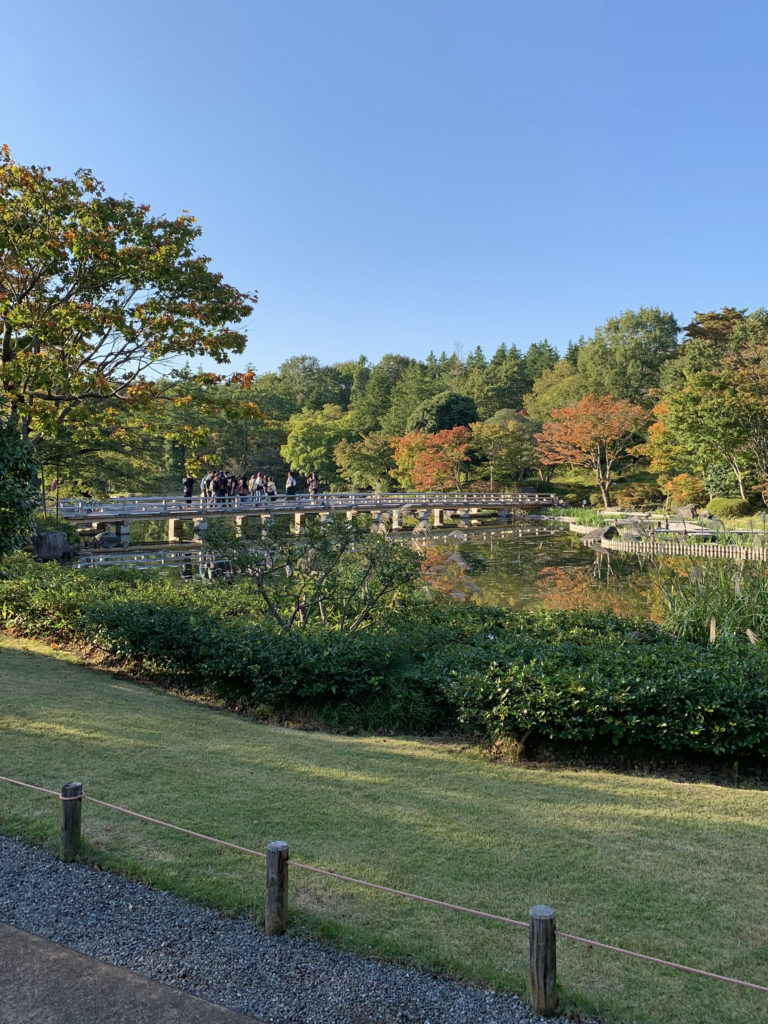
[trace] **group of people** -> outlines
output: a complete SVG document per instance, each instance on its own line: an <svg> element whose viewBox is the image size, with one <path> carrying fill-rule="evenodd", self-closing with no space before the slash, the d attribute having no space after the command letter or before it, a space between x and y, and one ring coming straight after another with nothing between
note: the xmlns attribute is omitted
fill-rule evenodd
<svg viewBox="0 0 768 1024"><path fill-rule="evenodd" d="M200 493L203 504L220 505L227 504L230 499L236 497L249 497L256 503L266 500L277 500L278 490L274 478L259 471L249 476L239 477L229 472L220 470L216 472L207 471L200 482ZM190 503L196 481L194 476L188 470L182 481L182 490L185 498ZM285 483L285 497L295 497L297 491L297 477L293 470L289 470ZM319 478L315 470L307 478L307 485L310 496L316 495L319 490Z"/></svg>

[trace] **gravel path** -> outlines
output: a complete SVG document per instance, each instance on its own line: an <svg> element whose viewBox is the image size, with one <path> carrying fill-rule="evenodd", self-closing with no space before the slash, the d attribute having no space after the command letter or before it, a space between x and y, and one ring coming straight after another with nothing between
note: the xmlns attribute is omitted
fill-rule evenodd
<svg viewBox="0 0 768 1024"><path fill-rule="evenodd" d="M43 851L0 836L0 920L105 961L125 967L233 1009L261 1017L272 1024L529 1024L543 1020L532 1015L517 997L469 987L414 970L366 959L295 937L267 938L256 924L242 919L230 920L165 893L79 864L64 864ZM565 1024L566 1018L548 1018L550 1024Z"/></svg>

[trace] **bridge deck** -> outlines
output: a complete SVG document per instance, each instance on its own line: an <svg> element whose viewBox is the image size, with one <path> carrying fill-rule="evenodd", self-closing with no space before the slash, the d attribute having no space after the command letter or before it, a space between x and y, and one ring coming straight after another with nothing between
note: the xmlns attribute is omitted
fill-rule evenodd
<svg viewBox="0 0 768 1024"><path fill-rule="evenodd" d="M327 493L312 497L305 495L257 500L251 496L235 496L216 499L204 499L198 496L188 499L176 496L131 496L100 501L89 499L61 499L57 509L61 518L75 522L102 522L150 519L199 519L211 516L242 515L269 515L281 513L317 513L339 511L373 512L396 511L403 513L413 510L434 509L459 512L474 509L491 511L514 509L548 507L558 502L555 494L532 494L520 492L451 493L421 492L350 493Z"/></svg>

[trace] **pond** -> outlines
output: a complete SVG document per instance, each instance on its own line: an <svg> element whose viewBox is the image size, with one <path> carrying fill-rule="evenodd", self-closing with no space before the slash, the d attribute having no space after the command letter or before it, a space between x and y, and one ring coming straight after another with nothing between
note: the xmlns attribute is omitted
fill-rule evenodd
<svg viewBox="0 0 768 1024"><path fill-rule="evenodd" d="M425 556L424 576L434 588L457 599L511 608L542 607L565 610L608 610L627 616L655 617L653 606L654 589L650 577L655 563L651 558L630 554L595 551L584 545L580 537L561 526L541 523L537 525L446 531L398 535L398 542L418 544ZM133 547L124 551L84 552L77 564L84 569L118 565L159 570L187 580L199 580L226 573L226 567L215 565L199 548L182 545L157 549Z"/></svg>
<svg viewBox="0 0 768 1024"><path fill-rule="evenodd" d="M492 530L469 531L461 536L431 537L426 540L426 573L437 588L460 599L496 606L520 609L535 606L564 610L609 610L625 616L654 617L654 589L650 574L654 565L654 560L639 555L598 551L588 548L578 536L563 529L542 528L538 531Z"/></svg>

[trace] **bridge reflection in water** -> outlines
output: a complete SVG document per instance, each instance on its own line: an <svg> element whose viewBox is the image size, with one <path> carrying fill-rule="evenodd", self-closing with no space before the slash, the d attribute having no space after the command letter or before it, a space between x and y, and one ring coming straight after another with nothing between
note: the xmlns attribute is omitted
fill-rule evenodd
<svg viewBox="0 0 768 1024"><path fill-rule="evenodd" d="M228 560L215 557L202 546L186 544L175 548L147 548L135 547L119 550L83 550L73 564L77 569L118 567L141 569L162 569L177 570L182 578L208 580L232 574L234 570ZM389 534L392 541L411 542L421 550L425 550L427 544L452 547L460 543L472 542L479 543L525 537L550 536L563 530L541 524L528 526L477 528L466 530L455 529L437 533L416 530L396 536ZM258 542L254 540L254 548L258 548Z"/></svg>

